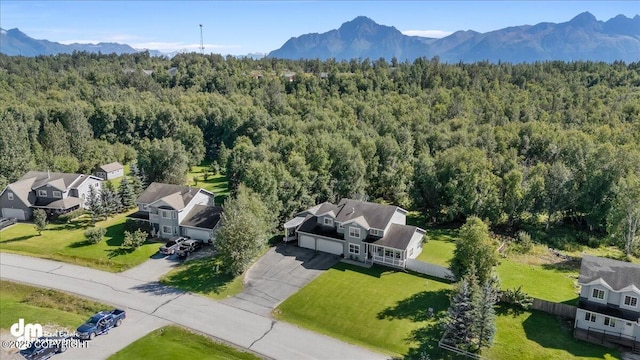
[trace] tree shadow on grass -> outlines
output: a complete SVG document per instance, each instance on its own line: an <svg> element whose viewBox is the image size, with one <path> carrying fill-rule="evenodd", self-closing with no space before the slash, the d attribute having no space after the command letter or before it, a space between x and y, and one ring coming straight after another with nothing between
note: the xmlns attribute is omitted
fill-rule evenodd
<svg viewBox="0 0 640 360"><path fill-rule="evenodd" d="M78 248L88 246L93 244L87 240L80 240L82 241L77 241L72 243L67 246L70 248Z"/></svg>
<svg viewBox="0 0 640 360"><path fill-rule="evenodd" d="M124 240L124 223L120 223L107 227L107 232L106 230L105 237L109 239L106 241L107 245L112 246L121 246Z"/></svg>
<svg viewBox="0 0 640 360"><path fill-rule="evenodd" d="M377 315L377 319L409 319L415 322L420 322L430 320L435 316L445 311L449 305L449 296L450 290L442 289L437 291L426 291L420 292L398 302L393 306L380 311ZM432 312L428 311L432 308Z"/></svg>
<svg viewBox="0 0 640 360"><path fill-rule="evenodd" d="M7 244L15 242L23 241L31 239L35 237L36 237L37 239L38 235L24 235L26 236L22 236L15 238L7 240L4 240L0 241L0 244Z"/></svg>
<svg viewBox="0 0 640 360"><path fill-rule="evenodd" d="M104 250L108 252L108 258L113 258L119 256L126 255L136 250L132 248L125 248L119 247L119 248Z"/></svg>
<svg viewBox="0 0 640 360"><path fill-rule="evenodd" d="M205 293L214 293L218 294L224 291L229 284L234 280L234 276L225 273L220 269L216 269L219 263L216 258L201 258L183 263L179 268L180 270L164 277L161 281L164 285L175 287L187 291Z"/></svg>
<svg viewBox="0 0 640 360"><path fill-rule="evenodd" d="M411 347L404 356L404 360L414 360L457 359L464 359L464 357L448 351L439 348L438 343L443 335L443 330L441 327L441 318L438 319L424 327L422 327L412 331L406 340L409 342L420 344L416 347Z"/></svg>

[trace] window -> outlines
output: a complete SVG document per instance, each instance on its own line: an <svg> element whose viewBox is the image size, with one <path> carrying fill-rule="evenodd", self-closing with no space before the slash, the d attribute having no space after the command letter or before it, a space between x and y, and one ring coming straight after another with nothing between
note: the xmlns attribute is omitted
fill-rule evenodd
<svg viewBox="0 0 640 360"><path fill-rule="evenodd" d="M605 295L604 291L599 289L593 289L592 296L593 298L600 299L604 299L604 295Z"/></svg>
<svg viewBox="0 0 640 360"><path fill-rule="evenodd" d="M333 226L333 219L326 217L324 217L323 220L324 225Z"/></svg>
<svg viewBox="0 0 640 360"><path fill-rule="evenodd" d="M163 210L162 211L162 217L166 219L170 219L171 217L171 215L169 211Z"/></svg>
<svg viewBox="0 0 640 360"><path fill-rule="evenodd" d="M616 320L613 318L605 317L604 320L604 325L606 326L615 327L616 325Z"/></svg>
<svg viewBox="0 0 640 360"><path fill-rule="evenodd" d="M14 200L14 194L12 192L8 192L7 194L8 200Z"/></svg>
<svg viewBox="0 0 640 360"><path fill-rule="evenodd" d="M349 227L349 236L357 238L360 238L360 229L356 227Z"/></svg>
<svg viewBox="0 0 640 360"><path fill-rule="evenodd" d="M360 253L360 245L356 244L349 244L349 253L352 254L359 255Z"/></svg>
<svg viewBox="0 0 640 360"><path fill-rule="evenodd" d="M585 315L585 320L588 321L595 322L596 320L596 315L594 313L586 312Z"/></svg>
<svg viewBox="0 0 640 360"><path fill-rule="evenodd" d="M56 198L62 198L62 193L59 191L53 191L53 197Z"/></svg>
<svg viewBox="0 0 640 360"><path fill-rule="evenodd" d="M370 232L371 235L374 236L382 236L382 231L375 229L371 229Z"/></svg>
<svg viewBox="0 0 640 360"><path fill-rule="evenodd" d="M409 251L409 256L412 256L414 251L413 247L412 249L411 247Z"/></svg>
<svg viewBox="0 0 640 360"><path fill-rule="evenodd" d="M638 298L636 297L629 296L625 296L624 301L624 305L631 307L636 307L638 302Z"/></svg>
<svg viewBox="0 0 640 360"><path fill-rule="evenodd" d="M38 190L38 197L47 197L48 195L46 190Z"/></svg>
<svg viewBox="0 0 640 360"><path fill-rule="evenodd" d="M163 233L170 234L172 233L172 227L170 226L166 226L166 225L162 227L162 229Z"/></svg>

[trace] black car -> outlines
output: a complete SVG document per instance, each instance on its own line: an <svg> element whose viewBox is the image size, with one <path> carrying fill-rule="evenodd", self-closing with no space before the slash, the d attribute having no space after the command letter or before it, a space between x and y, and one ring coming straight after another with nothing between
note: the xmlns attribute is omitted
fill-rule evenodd
<svg viewBox="0 0 640 360"><path fill-rule="evenodd" d="M67 351L66 342L69 338L67 337L41 337L32 343L30 347L24 350L20 350L20 354L26 359L31 360L42 360L51 358L53 355Z"/></svg>
<svg viewBox="0 0 640 360"><path fill-rule="evenodd" d="M164 255L171 255L175 253L178 248L183 242L187 240L187 238L183 237L177 237L169 240L166 244L162 245L159 249L159 253L163 254Z"/></svg>

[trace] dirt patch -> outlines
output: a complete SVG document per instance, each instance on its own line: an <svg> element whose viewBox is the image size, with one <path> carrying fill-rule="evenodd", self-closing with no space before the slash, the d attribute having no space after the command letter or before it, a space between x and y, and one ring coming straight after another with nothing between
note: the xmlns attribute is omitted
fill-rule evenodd
<svg viewBox="0 0 640 360"><path fill-rule="evenodd" d="M540 266L544 265L568 271L573 270L579 270L581 261L580 258L567 255L557 250L541 246L536 246L529 254L510 254L509 256L512 260L529 265Z"/></svg>

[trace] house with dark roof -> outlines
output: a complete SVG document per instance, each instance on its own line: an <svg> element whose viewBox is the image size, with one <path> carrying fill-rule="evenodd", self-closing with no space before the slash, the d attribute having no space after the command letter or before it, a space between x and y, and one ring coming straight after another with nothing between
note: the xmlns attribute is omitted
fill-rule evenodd
<svg viewBox="0 0 640 360"><path fill-rule="evenodd" d="M406 225L406 215L407 211L397 206L379 204L349 199L342 199L337 205L327 202L315 206L297 214L295 218L284 224L285 232L284 241L298 241L298 246L344 256L345 258L366 263L376 263L395 267L404 268L407 260L416 258L422 252L422 242L426 231L417 227Z"/></svg>
<svg viewBox="0 0 640 360"><path fill-rule="evenodd" d="M48 216L55 216L85 207L85 201L88 196L90 187L94 187L98 193L101 189L101 179L91 175L64 173L30 171L17 181L6 186L0 194L0 206L2 217L9 218L15 218L19 220L28 220L32 218L34 209L42 209L46 211Z"/></svg>
<svg viewBox="0 0 640 360"><path fill-rule="evenodd" d="M605 345L627 348L640 353L640 265L616 260L585 255L582 260L578 282L581 287L573 334L576 338Z"/></svg>
<svg viewBox="0 0 640 360"><path fill-rule="evenodd" d="M124 169L123 165L118 162L114 162L96 167L94 174L104 180L109 180L124 176Z"/></svg>
<svg viewBox="0 0 640 360"><path fill-rule="evenodd" d="M215 194L202 188L159 183L153 182L145 190L137 199L138 211L128 217L138 221L150 222L152 236L165 239L169 239L175 236L183 236L208 242L213 242L216 228L220 225L221 208L214 205Z"/></svg>

